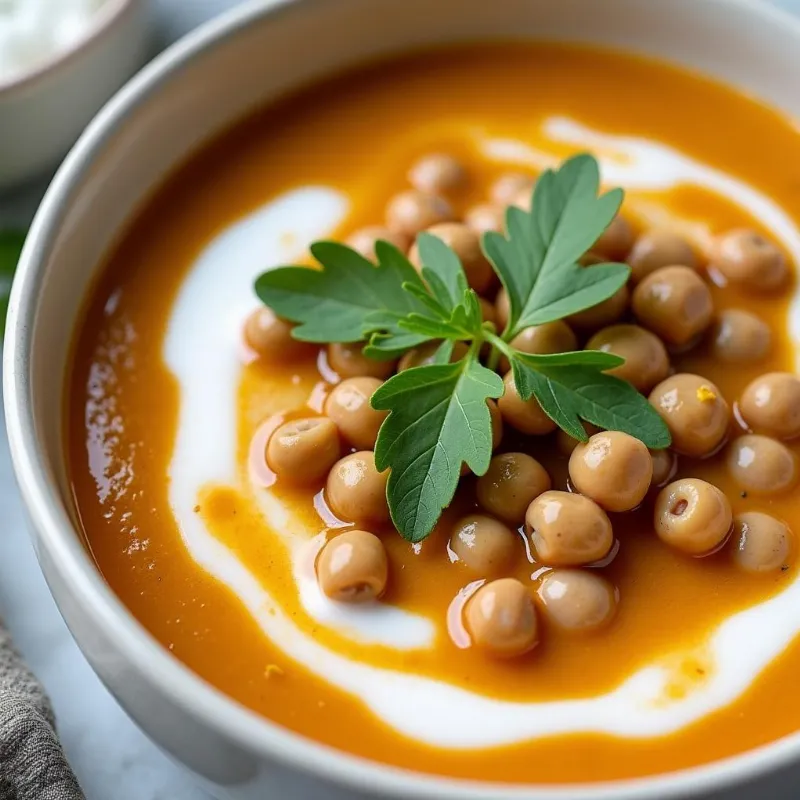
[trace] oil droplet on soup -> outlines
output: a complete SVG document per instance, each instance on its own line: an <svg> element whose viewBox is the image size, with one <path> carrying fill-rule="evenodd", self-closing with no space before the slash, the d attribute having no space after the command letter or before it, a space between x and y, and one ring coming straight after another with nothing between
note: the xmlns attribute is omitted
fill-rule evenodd
<svg viewBox="0 0 800 800"><path fill-rule="evenodd" d="M793 489L770 495L741 488L745 466L731 472L726 442L747 434L737 400L763 375L795 371L790 334L796 252L796 192L782 176L800 150L798 133L786 120L727 88L665 66L618 54L571 47L517 44L468 46L420 54L332 79L267 109L223 136L173 175L124 236L94 290L77 338L68 407L71 476L88 546L107 580L141 622L181 660L227 693L285 726L358 755L426 772L510 782L578 782L646 775L711 761L776 739L800 726L800 701L784 688L800 664L797 575L784 531L800 530ZM660 277L703 303L664 350L674 373L703 377L691 401L706 415L719 394L732 409L705 444L690 440L645 492L643 472L629 485L619 477L612 496L596 488L598 470L647 461L646 454L612 442L572 456L561 435L518 436L507 423L499 451L522 454L500 459L481 491L470 475L432 537L414 548L378 520L365 535L336 540L368 505L341 504L321 487L284 480L264 459L268 440L281 425L319 416L339 379L364 380L358 353L288 347L258 352L246 342L280 342L283 332L264 319L247 340L242 330L257 304L251 281L268 266L307 261L306 246L315 239L352 237L368 255L392 198L405 192L402 219L386 236L405 249L418 225L444 225L467 262L472 238L451 220L496 225L492 195L503 189L509 202L527 203L534 173L577 148L596 152L607 183L628 189L624 212L632 229L617 229L596 246L610 257L634 259L640 311L634 319L626 298L573 325L582 347L599 327L638 325L662 337L663 314L646 290L677 252L701 278ZM541 565L516 509L526 507L506 474L512 467L556 493L567 489L569 468L613 525L613 543L582 580L576 563ZM714 554L694 559L668 546L654 533L653 506L663 494L671 532L706 495L669 495L685 477L721 488L734 522ZM753 258L773 258L757 240L737 238L715 257L717 235L745 228L776 244L787 265L778 290L752 291ZM755 409L760 434L786 441L757 450L786 470L799 453L786 419L767 419ZM349 441L333 442L319 424L288 425L327 464L354 451ZM484 313L507 313L476 251L467 272L486 295ZM357 415L350 399L338 412L361 449L370 444L375 421ZM610 329L599 338L608 348L654 344L646 335ZM487 596L514 608L516 627L485 629L493 614ZM320 569L324 588L376 602L334 603L319 586ZM514 658L494 658L472 641L475 635ZM724 341L705 308L725 315ZM487 580L512 580L509 591L491 591ZM495 511L492 497L518 498ZM583 597L583 617L565 600ZM530 609L516 585L530 588ZM660 371L645 390L670 377Z"/></svg>

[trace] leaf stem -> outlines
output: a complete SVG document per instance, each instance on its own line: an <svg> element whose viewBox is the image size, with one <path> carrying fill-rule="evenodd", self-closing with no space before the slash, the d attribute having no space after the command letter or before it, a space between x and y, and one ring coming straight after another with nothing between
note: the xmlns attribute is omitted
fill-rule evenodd
<svg viewBox="0 0 800 800"><path fill-rule="evenodd" d="M488 330L484 330L484 334L485 340L491 344L493 348L487 364L488 368L495 369L499 360L500 354L505 355L510 361L513 356L515 350L502 338Z"/></svg>
<svg viewBox="0 0 800 800"><path fill-rule="evenodd" d="M469 352L470 359L478 360L481 348L485 339L481 333L486 334L486 331L481 331L480 333L474 334L467 341L470 341Z"/></svg>

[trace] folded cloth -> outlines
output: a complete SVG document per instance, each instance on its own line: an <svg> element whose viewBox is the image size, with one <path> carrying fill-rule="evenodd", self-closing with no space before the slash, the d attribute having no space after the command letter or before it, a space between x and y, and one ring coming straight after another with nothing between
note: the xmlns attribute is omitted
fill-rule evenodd
<svg viewBox="0 0 800 800"><path fill-rule="evenodd" d="M0 800L83 800L84 796L66 760L56 735L53 710L41 685L29 670L14 647L7 631L0 622Z"/></svg>

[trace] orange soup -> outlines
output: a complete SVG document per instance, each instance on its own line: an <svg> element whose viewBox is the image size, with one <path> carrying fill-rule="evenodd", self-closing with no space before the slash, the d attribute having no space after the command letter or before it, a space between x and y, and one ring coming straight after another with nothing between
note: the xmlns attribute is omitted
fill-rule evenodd
<svg viewBox="0 0 800 800"><path fill-rule="evenodd" d="M139 621L170 651L213 685L282 726L350 753L427 773L517 783L583 782L651 775L731 756L788 734L800 727L800 699L786 687L800 668L800 583L795 560L800 523L796 491L800 398L792 337L800 187L784 167L800 157L800 135L792 122L727 87L662 64L583 47L521 43L474 45L418 53L330 79L261 111L191 158L150 200L111 255L88 303L75 346L67 411L71 480L86 540L102 574ZM355 284L376 257L393 288L383 291L387 309L403 296L430 328L379 361L364 354L362 341L338 335L368 292ZM458 255L477 311L456 291L466 322L445 322L446 303L447 253ZM580 151L599 161L603 188L626 190L620 214L590 186L594 159L584 155L533 186L538 176ZM266 279L255 295L258 275L284 263L319 267L308 248L317 239L347 243L314 250L325 270ZM544 302L543 273L560 246L561 299ZM582 306L578 286L589 273L603 285ZM585 444L559 429L580 418L586 430Z"/></svg>

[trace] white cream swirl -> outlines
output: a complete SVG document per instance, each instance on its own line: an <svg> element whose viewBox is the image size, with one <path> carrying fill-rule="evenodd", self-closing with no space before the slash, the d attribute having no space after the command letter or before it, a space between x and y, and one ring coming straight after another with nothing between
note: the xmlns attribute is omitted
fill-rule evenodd
<svg viewBox="0 0 800 800"><path fill-rule="evenodd" d="M425 677L406 674L354 661L318 643L287 616L268 590L231 550L214 538L194 510L200 488L211 483L236 485L238 472L235 460L239 322L253 305L251 283L267 262L277 264L298 258L309 242L335 228L347 214L347 198L326 187L307 187L282 196L218 236L199 257L176 300L165 343L165 360L179 382L181 395L179 426L170 468L170 502L186 546L197 563L233 590L276 647L330 684L360 699L379 717L401 733L434 747L482 748L570 732L601 732L639 738L671 733L736 700L800 632L800 577L774 598L732 616L710 632L701 652L676 653L631 675L613 691L587 699L529 703L501 701ZM564 142L597 152L607 181L651 193L689 182L723 195L763 222L800 263L800 236L787 213L753 187L655 141L602 134L560 117L546 120L538 148L516 141L492 139L481 143L487 157L508 163L546 165L554 161L546 142ZM318 532L306 529L277 499L265 492L259 501L266 520L280 535L292 555L302 603L310 616L357 642L376 642L399 649L432 647L436 629L431 620L383 605L364 613L340 608L323 598L301 566L307 544ZM706 679L674 699L666 691L685 661L699 658L710 667ZM702 222L669 218L704 247L710 233ZM792 328L796 332L800 315L796 302L792 311Z"/></svg>

